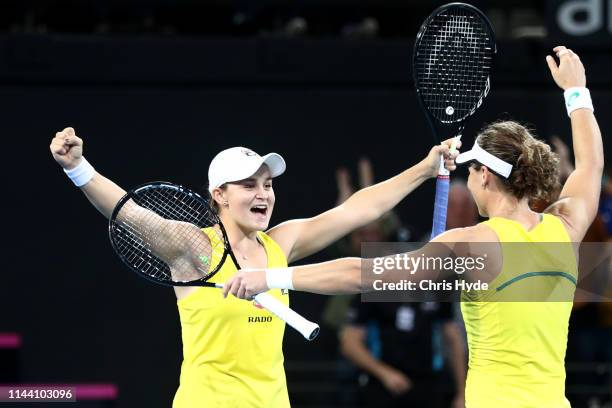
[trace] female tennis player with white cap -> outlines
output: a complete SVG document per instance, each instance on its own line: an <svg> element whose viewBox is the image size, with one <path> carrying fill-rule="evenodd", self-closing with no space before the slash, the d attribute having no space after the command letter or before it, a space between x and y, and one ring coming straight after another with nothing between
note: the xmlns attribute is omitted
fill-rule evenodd
<svg viewBox="0 0 612 408"><path fill-rule="evenodd" d="M450 141L433 148L423 161L388 180L357 192L341 205L312 218L294 220L283 223L266 232L275 203L272 179L285 171L285 160L275 152L262 156L242 146L221 151L210 163L208 175L211 198L228 235L231 246L242 268L280 268L320 250L351 231L372 222L388 211L425 180L435 175L442 155L446 157L446 166L453 170L456 153L449 154ZM224 298L221 291L198 287L175 287L182 329L183 361L179 388L174 399L174 408L211 407L288 407L289 403L283 363L282 343L285 323L256 304ZM108 218L125 191L114 183L95 171L82 155L83 143L71 127L57 133L50 146L54 158L97 209ZM210 281L222 283L236 273L236 265L227 261ZM271 294L288 305L288 294L274 289Z"/></svg>
<svg viewBox="0 0 612 408"><path fill-rule="evenodd" d="M473 227L450 230L432 240L443 244L429 244L423 249L406 255L415 257L436 252L454 256L481 246L464 243L492 243L496 254L486 270L490 291L476 302L472 296L463 292L462 310L467 330L470 353L466 395L466 408L559 408L571 406L565 397L565 375L564 360L572 301L577 279L577 266L572 244L581 241L597 212L603 163L602 138L594 115L583 66L578 56L566 47L554 47L559 64L549 55L546 59L554 81L563 89L567 111L571 121L575 160L575 169L565 183L558 200L542 213L531 211L529 201L553 191L558 179L558 159L548 145L534 138L526 128L515 122L499 122L488 126L479 134L472 149L458 156L457 163L470 163L468 186L478 206L480 214L488 220ZM347 258L320 264L295 267L281 273L272 269L240 272L227 282L223 291L247 298L270 288L292 289L327 294L373 290L369 275L362 275L362 271L372 271L373 260ZM521 296L539 286L546 288L545 295L552 288L566 294L562 301L523 302ZM449 277L439 270L429 271L420 270L379 275L381 279L423 279L422 273L433 279ZM516 253L516 247L508 244L521 243L527 251ZM540 245L551 242L558 243L552 246ZM447 248L441 253L439 247Z"/></svg>

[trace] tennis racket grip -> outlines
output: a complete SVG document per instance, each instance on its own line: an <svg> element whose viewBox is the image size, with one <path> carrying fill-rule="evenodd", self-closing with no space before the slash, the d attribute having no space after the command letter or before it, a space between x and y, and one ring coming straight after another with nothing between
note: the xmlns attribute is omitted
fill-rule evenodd
<svg viewBox="0 0 612 408"><path fill-rule="evenodd" d="M262 306L302 334L306 339L310 341L317 337L320 329L318 325L306 319L282 303L278 299L267 293L260 293L253 298Z"/></svg>
<svg viewBox="0 0 612 408"><path fill-rule="evenodd" d="M446 230L446 221L447 213L450 178L448 175L439 175L436 182L436 186L433 221L431 239L434 238Z"/></svg>

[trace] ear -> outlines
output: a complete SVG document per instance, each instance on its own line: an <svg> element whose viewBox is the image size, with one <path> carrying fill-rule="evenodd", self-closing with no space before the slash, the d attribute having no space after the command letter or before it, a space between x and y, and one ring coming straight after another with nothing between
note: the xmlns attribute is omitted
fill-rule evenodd
<svg viewBox="0 0 612 408"><path fill-rule="evenodd" d="M481 169L482 170L481 181L482 187L485 188L489 185L493 176L493 175L488 169L486 166L482 166Z"/></svg>
<svg viewBox="0 0 612 408"><path fill-rule="evenodd" d="M219 206L220 207L222 207L224 202L226 202L225 193L222 189L218 188L215 188L212 192L211 196Z"/></svg>

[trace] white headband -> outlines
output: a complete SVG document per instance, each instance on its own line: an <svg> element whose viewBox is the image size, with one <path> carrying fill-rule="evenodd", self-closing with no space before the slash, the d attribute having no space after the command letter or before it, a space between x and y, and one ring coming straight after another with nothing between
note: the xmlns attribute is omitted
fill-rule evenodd
<svg viewBox="0 0 612 408"><path fill-rule="evenodd" d="M456 164L462 164L474 160L486 166L496 173L507 179L512 171L513 166L488 152L480 147L476 141L471 150L461 153L456 159Z"/></svg>

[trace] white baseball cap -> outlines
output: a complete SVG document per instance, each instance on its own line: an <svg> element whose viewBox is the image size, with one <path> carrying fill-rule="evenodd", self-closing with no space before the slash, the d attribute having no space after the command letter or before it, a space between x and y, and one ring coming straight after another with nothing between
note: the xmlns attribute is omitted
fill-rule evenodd
<svg viewBox="0 0 612 408"><path fill-rule="evenodd" d="M208 172L209 190L211 193L216 188L228 182L238 181L248 178L257 172L260 167L265 163L268 167L273 178L284 173L286 166L284 159L278 153L271 153L261 156L252 150L244 147L233 147L222 151L216 155L210 164Z"/></svg>
<svg viewBox="0 0 612 408"><path fill-rule="evenodd" d="M476 141L471 149L460 154L459 154L455 160L458 165L472 161L476 161L481 164L488 167L490 170L507 179L512 171L513 166L510 164L488 152L481 147L480 147Z"/></svg>

